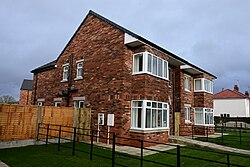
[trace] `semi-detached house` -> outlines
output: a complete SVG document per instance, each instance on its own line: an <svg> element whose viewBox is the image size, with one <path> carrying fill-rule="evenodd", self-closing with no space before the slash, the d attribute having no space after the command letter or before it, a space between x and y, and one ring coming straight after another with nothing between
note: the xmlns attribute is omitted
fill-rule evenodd
<svg viewBox="0 0 250 167"><path fill-rule="evenodd" d="M163 142L168 142L168 134L183 135L188 135L185 128L189 128L193 125L204 125L208 126L213 125L213 80L217 78L212 74L196 66L161 47L134 33L124 28L94 12L90 11L56 60L32 70L34 74L33 83L33 104L45 105L85 107L86 106L92 108L92 128L96 128L98 121L98 113L104 113L104 124L100 130L107 130L107 114L114 114L115 125L111 128L111 132L115 132L121 136Z"/></svg>

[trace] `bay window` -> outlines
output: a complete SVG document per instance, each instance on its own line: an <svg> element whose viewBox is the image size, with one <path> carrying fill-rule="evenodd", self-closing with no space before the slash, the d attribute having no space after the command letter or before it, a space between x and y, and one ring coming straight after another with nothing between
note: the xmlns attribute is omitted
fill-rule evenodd
<svg viewBox="0 0 250 167"><path fill-rule="evenodd" d="M212 125L214 124L213 113L213 109L209 108L204 108L198 107L200 108L195 108L195 116L194 114L195 120L195 125Z"/></svg>
<svg viewBox="0 0 250 167"><path fill-rule="evenodd" d="M139 74L146 73L160 78L167 79L168 79L168 62L150 53L146 52L141 52L143 53L138 53L133 55L133 74Z"/></svg>
<svg viewBox="0 0 250 167"><path fill-rule="evenodd" d="M194 79L194 92L204 92L213 93L213 82L204 78L197 78L199 79Z"/></svg>
<svg viewBox="0 0 250 167"><path fill-rule="evenodd" d="M146 130L165 129L169 127L169 115L168 104L163 102L154 101L144 100L133 100L131 106L132 104L131 111L131 129Z"/></svg>

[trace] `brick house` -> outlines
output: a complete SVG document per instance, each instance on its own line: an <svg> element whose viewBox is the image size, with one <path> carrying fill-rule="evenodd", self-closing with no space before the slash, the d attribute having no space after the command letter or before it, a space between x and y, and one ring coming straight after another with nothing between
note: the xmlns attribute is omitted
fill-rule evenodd
<svg viewBox="0 0 250 167"><path fill-rule="evenodd" d="M114 114L115 125L110 130L117 133L121 136L164 142L168 142L168 134L183 135L189 135L184 131L179 128L187 128L194 124L201 125L213 125L213 86L212 82L217 77L174 54L140 36L124 28L92 11L90 11L56 60L32 70L34 74L33 85L33 104L46 105L53 105L82 107L85 106L92 108L92 127L95 128L98 123L98 113L104 113L104 124L100 130L107 130L106 122L107 114Z"/></svg>
<svg viewBox="0 0 250 167"><path fill-rule="evenodd" d="M20 91L19 104L22 105L31 105L32 103L32 88L33 80L24 79L21 86Z"/></svg>

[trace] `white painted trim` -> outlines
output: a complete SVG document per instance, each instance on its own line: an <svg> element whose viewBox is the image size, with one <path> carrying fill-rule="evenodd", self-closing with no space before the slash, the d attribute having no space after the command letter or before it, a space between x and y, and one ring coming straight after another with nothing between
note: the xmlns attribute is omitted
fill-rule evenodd
<svg viewBox="0 0 250 167"><path fill-rule="evenodd" d="M67 66L69 66L69 63L65 63L67 64L63 64L62 67Z"/></svg>
<svg viewBox="0 0 250 167"><path fill-rule="evenodd" d="M36 100L38 101L36 102L45 102L45 98L40 98Z"/></svg>
<svg viewBox="0 0 250 167"><path fill-rule="evenodd" d="M84 62L84 59L79 59L81 60L77 60L76 63Z"/></svg>
<svg viewBox="0 0 250 167"><path fill-rule="evenodd" d="M81 96L83 97L73 97L73 101L85 101L86 97L85 99L85 96Z"/></svg>
<svg viewBox="0 0 250 167"><path fill-rule="evenodd" d="M62 101L62 98L54 98L54 102L57 102L55 101L60 102Z"/></svg>

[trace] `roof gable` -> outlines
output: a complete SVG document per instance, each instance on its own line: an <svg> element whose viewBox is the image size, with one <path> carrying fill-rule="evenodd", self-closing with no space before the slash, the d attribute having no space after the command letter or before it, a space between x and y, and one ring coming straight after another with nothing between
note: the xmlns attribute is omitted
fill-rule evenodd
<svg viewBox="0 0 250 167"><path fill-rule="evenodd" d="M232 99L236 98L241 99L239 98L243 99L248 98L249 100L249 97L244 94L240 92L228 89L224 90L218 93L213 96L214 99Z"/></svg>
<svg viewBox="0 0 250 167"><path fill-rule="evenodd" d="M54 66L68 46L74 38L80 29L87 19L89 15L92 15L104 21L120 30L145 43L167 54L175 59L188 65L202 72L211 76L216 79L217 77L214 75L194 65L180 57L165 49L144 38L123 27L102 16L98 14L91 10L89 12L77 29L71 38L62 51L58 57L55 61L56 62L52 61L55 63ZM52 66L46 66L47 64L45 65L37 68L31 71L32 73L41 72L38 70L42 70L40 68L43 70L48 68Z"/></svg>
<svg viewBox="0 0 250 167"><path fill-rule="evenodd" d="M33 80L24 79L21 86L20 90L32 90Z"/></svg>

